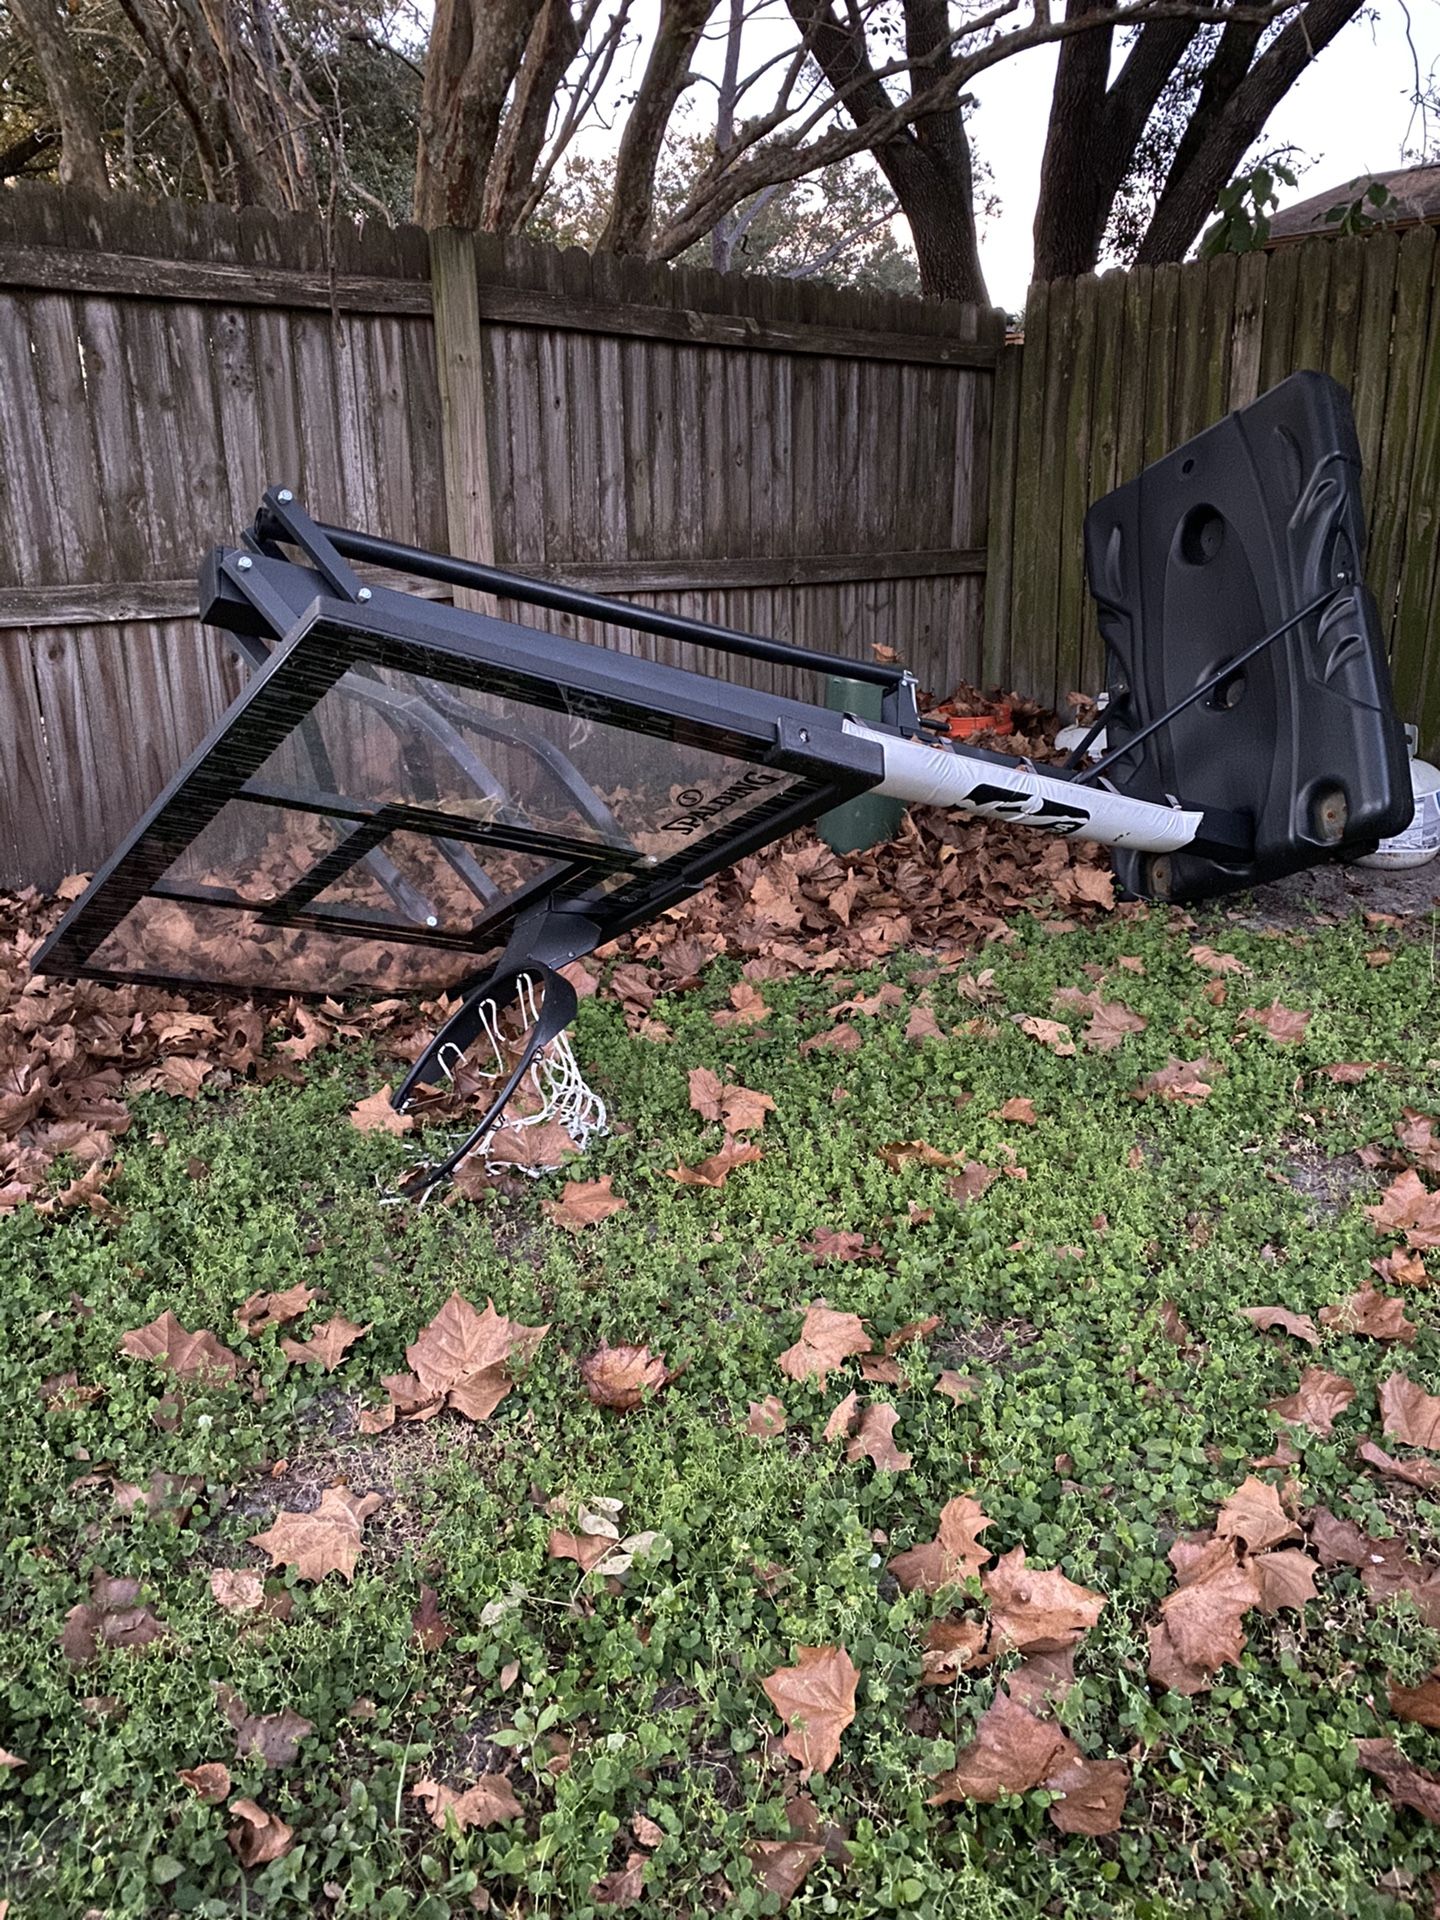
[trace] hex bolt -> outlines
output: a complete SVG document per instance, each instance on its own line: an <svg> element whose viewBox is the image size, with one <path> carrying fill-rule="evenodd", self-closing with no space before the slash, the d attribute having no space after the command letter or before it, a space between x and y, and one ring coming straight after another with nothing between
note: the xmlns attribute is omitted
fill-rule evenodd
<svg viewBox="0 0 1440 1920"><path fill-rule="evenodd" d="M429 928L435 928L439 925L437 916L433 915L426 915L425 925Z"/></svg>
<svg viewBox="0 0 1440 1920"><path fill-rule="evenodd" d="M292 491L287 488L282 488L277 491L277 500L282 504L289 504L293 502L294 496Z"/></svg>
<svg viewBox="0 0 1440 1920"><path fill-rule="evenodd" d="M363 586L358 589L357 598L362 603L368 602L372 597L372 590L367 587Z"/></svg>
<svg viewBox="0 0 1440 1920"><path fill-rule="evenodd" d="M243 571L250 570L253 564L251 557L247 555L242 555L237 558L237 565L238 569Z"/></svg>

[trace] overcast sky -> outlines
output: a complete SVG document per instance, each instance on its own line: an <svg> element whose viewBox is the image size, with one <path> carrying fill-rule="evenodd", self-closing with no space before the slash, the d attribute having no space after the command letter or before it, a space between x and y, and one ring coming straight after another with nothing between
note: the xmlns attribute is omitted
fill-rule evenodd
<svg viewBox="0 0 1440 1920"><path fill-rule="evenodd" d="M1418 119L1411 125L1409 98L1414 86L1414 59L1406 35L1406 11L1423 78L1440 62L1440 0L1373 0L1374 21L1354 21L1307 70L1268 123L1263 144L1267 148L1292 142L1313 165L1304 172L1291 199L1305 198L1366 171L1384 171L1403 164L1401 147L1408 145L1440 147L1440 124L1431 124L1428 142ZM979 78L973 89L979 102L972 125L977 149L991 168L1003 211L981 231L982 260L992 300L1014 311L1023 305L1031 258L1031 232L1047 108L1056 55L1053 49L1039 49L1004 63Z"/></svg>

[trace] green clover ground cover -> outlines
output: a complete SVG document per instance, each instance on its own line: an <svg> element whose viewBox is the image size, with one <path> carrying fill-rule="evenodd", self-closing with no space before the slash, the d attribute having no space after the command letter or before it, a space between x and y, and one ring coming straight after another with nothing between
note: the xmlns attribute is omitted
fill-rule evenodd
<svg viewBox="0 0 1440 1920"><path fill-rule="evenodd" d="M820 1816L848 1834L848 1862L819 1860L788 1910L797 1915L1400 1915L1429 1913L1438 1834L1355 1769L1353 1740L1388 1733L1418 1765L1440 1765L1440 1737L1388 1715L1386 1676L1417 1682L1440 1652L1405 1598L1374 1602L1347 1567L1325 1574L1304 1613L1248 1614L1245 1656L1192 1699L1148 1683L1145 1628L1175 1580L1165 1555L1178 1532L1204 1527L1277 1437L1265 1404L1318 1362L1359 1389L1329 1440L1297 1432L1302 1505L1323 1502L1425 1561L1439 1550L1440 1505L1358 1464L1356 1439L1380 1433L1375 1387L1397 1363L1428 1390L1440 1385L1436 1295L1405 1289L1419 1340L1407 1350L1331 1331L1315 1353L1236 1316L1248 1304L1317 1313L1364 1283L1383 1242L1361 1210L1384 1180L1353 1158L1411 1107L1440 1107L1431 945L1406 941L1377 969L1359 925L1284 937L1208 932L1252 969L1212 1005L1185 939L1158 916L1057 936L1033 928L988 953L994 998L979 1008L947 976L918 988L903 956L855 985L900 984L906 1004L855 1018L859 1050L798 1052L840 994L814 977L767 985L763 1026L714 1026L736 974L717 964L699 990L655 1005L673 1040L636 1038L607 998L583 1006L576 1045L620 1125L578 1171L611 1176L628 1209L572 1235L541 1215L563 1180L447 1208L390 1205L408 1143L350 1129L346 1113L383 1075L361 1050L318 1058L308 1082L186 1102L138 1097L112 1218L18 1212L0 1224L5 1536L0 1548L0 1744L26 1763L0 1775L0 1889L14 1916L595 1914L595 1884L626 1864L636 1815L655 1824L638 1915L776 1911L745 1860L750 1842L786 1835L781 1725L758 1684L803 1646L844 1646L862 1674L837 1763L809 1785ZM1085 1755L1128 1758L1134 1775L1121 1830L1101 1839L1057 1833L1044 1792L930 1809L926 1796L995 1693L995 1668L919 1690L922 1632L946 1601L896 1589L885 1559L933 1533L940 1506L964 1492L984 1505L996 1553L1015 1547L1108 1597L1059 1718ZM355 1420L452 1290L550 1332L522 1382L481 1426L453 1415L368 1436ZM290 1581L289 1619L231 1614L211 1597L211 1571L264 1564L248 1537L338 1480L380 1496L352 1580ZM775 1364L818 1295L883 1335L934 1313L940 1329L902 1352L903 1385L866 1388L852 1360L820 1384L787 1380ZM244 1339L232 1317L246 1295L304 1280L368 1332L333 1375L285 1363L274 1329ZM701 1065L774 1097L760 1160L709 1191L665 1177L721 1144L687 1102L687 1070ZM241 1381L185 1391L176 1431L155 1424L166 1376L117 1352L122 1335L169 1309L242 1355ZM660 1535L615 1591L545 1550L558 1494L623 1501L622 1531ZM1058 1058L1006 1016L1052 1016L1054 990L1093 981L1148 1022L1111 1051ZM72 1665L60 1637L96 1572L136 1580L166 1634ZM245 1794L295 1829L285 1857L245 1873L225 1840L232 1816L183 1787L176 1772L222 1759ZM680 1375L628 1416L590 1405L576 1363L600 1342L649 1342ZM411 1791L421 1778L459 1786L503 1764L526 1813L485 1831L437 1831ZM850 1389L894 1403L910 1470L885 1474L821 1437L830 1409ZM289 1767L238 1757L215 1682L264 1714L291 1708L313 1724ZM1025 1173L959 1205L941 1168L881 1158L883 1145L912 1140ZM146 1487L155 1471L204 1479L189 1518L118 1509L101 1471ZM1130 1098L1143 1074L1205 1054L1223 1070L1200 1106ZM878 1253L818 1270L801 1244L819 1228L859 1230ZM1299 1044L1278 1044L1239 1019L1275 1001L1313 1015ZM779 1396L789 1427L768 1442L743 1433L749 1402ZM424 1582L451 1634L427 1652L411 1627ZM46 1412L42 1380L70 1373L104 1395ZM948 1039L906 1041L907 1016L922 989ZM1349 1059L1389 1063L1349 1088L1316 1070ZM958 1404L933 1390L942 1366L980 1379ZM991 1118L1014 1095L1033 1098L1036 1127ZM1192 1335L1179 1347L1161 1325L1170 1300Z"/></svg>

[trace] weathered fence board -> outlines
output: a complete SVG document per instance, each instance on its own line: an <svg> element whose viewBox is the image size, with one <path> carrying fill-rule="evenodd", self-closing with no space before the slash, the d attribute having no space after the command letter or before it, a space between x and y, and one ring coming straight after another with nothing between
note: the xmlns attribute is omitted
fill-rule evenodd
<svg viewBox="0 0 1440 1920"><path fill-rule="evenodd" d="M270 482L290 483L317 515L621 596L860 657L886 644L938 689L979 674L991 388L1004 330L999 314L556 251L518 241L350 225L28 188L0 192L0 447L0 884L47 883L97 862L214 721L242 681L223 639L197 627L195 565L208 545L239 532ZM510 616L809 694L804 677L505 605Z"/></svg>
<svg viewBox="0 0 1440 1920"><path fill-rule="evenodd" d="M1014 419L992 437L984 677L1060 704L1071 690L1096 691L1104 662L1092 604L1084 591L1079 509L1135 475L1145 463L1301 368L1322 368L1351 390L1362 453L1370 534L1367 573L1389 636L1398 703L1432 749L1440 743L1440 392L1440 258L1433 231L1319 241L1281 251L1083 278L1030 289L1024 345L1007 348L996 382L997 407Z"/></svg>

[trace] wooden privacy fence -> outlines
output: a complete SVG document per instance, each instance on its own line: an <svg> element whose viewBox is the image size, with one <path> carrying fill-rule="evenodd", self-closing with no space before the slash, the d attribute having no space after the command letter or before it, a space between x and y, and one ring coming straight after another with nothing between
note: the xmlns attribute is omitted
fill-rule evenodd
<svg viewBox="0 0 1440 1920"><path fill-rule="evenodd" d="M1420 723L1423 744L1440 745L1440 659L1434 635L1440 604L1440 252L1432 228L1406 234L1318 240L1279 251L1036 285L1029 292L1023 349L1006 351L996 384L989 556L982 677L1060 704L1071 689L1094 692L1104 683L1101 642L1084 579L1081 531L1086 506L1164 452L1301 368L1322 368L1352 394L1365 471L1365 504L1370 535L1367 574L1389 637L1397 700L1403 717Z"/></svg>
<svg viewBox="0 0 1440 1920"><path fill-rule="evenodd" d="M860 658L886 644L938 689L979 672L991 397L1003 319L980 310L563 253L480 236L395 231L36 189L0 190L0 886L41 883L96 865L182 762L242 683L222 638L197 627L195 565L206 547L239 533L269 482L289 483L316 515ZM729 672L731 664L649 641L665 657ZM501 608L573 632L573 622Z"/></svg>

